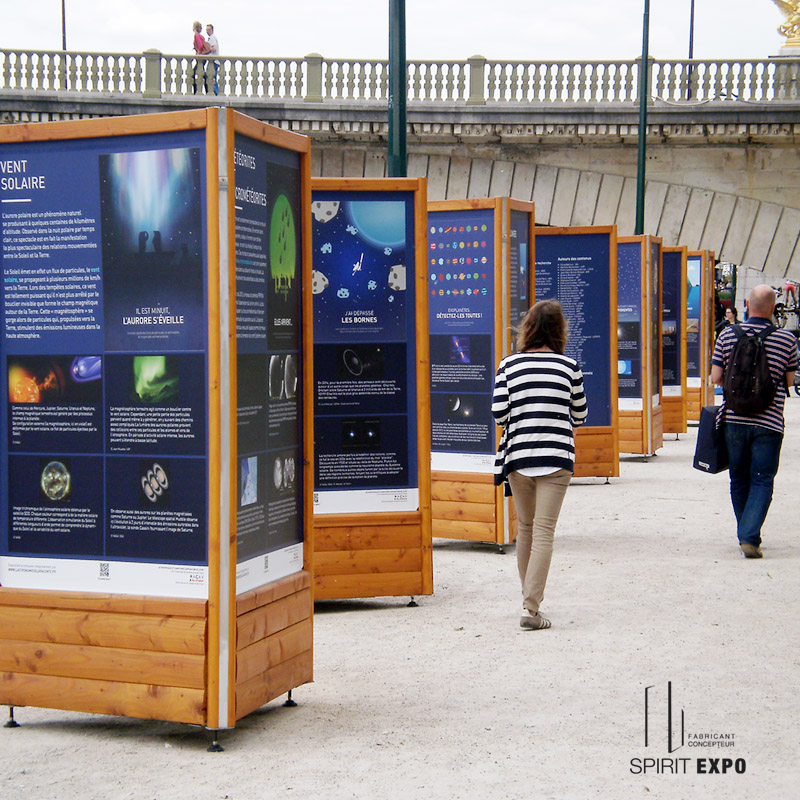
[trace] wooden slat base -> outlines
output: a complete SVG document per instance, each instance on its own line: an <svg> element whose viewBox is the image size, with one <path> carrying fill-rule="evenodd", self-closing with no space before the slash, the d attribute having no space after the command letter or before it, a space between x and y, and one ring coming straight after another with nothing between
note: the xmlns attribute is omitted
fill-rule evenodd
<svg viewBox="0 0 800 800"><path fill-rule="evenodd" d="M418 512L401 512L363 515L319 515L314 518L314 595L316 600L386 596L404 596L432 594L432 567L431 530L424 530L423 515Z"/></svg>
<svg viewBox="0 0 800 800"><path fill-rule="evenodd" d="M432 473L432 531L434 537L499 544L511 543L515 537L514 530L506 535L501 487L494 486L493 474L448 472L439 471Z"/></svg>
<svg viewBox="0 0 800 800"><path fill-rule="evenodd" d="M38 706L68 710L204 724L206 720L206 601L21 590L0 587L0 704Z"/></svg>
<svg viewBox="0 0 800 800"><path fill-rule="evenodd" d="M235 719L239 719L291 689L313 680L313 604L310 573L304 571L237 597L236 696Z"/></svg>

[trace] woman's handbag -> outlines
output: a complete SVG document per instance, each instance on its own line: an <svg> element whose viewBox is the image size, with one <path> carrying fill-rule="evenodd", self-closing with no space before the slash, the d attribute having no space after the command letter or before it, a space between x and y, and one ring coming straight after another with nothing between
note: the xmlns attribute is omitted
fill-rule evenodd
<svg viewBox="0 0 800 800"><path fill-rule="evenodd" d="M717 427L717 415L720 408L714 405L702 407L700 416L695 453L693 463L694 468L707 473L716 474L728 469L729 462L724 429L724 420Z"/></svg>

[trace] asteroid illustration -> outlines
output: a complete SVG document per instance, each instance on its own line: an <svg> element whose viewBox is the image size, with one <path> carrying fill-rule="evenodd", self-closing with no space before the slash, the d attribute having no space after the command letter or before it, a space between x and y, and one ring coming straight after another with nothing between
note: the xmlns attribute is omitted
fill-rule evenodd
<svg viewBox="0 0 800 800"><path fill-rule="evenodd" d="M406 266L397 264L390 268L388 280L388 286L394 291L406 291Z"/></svg>
<svg viewBox="0 0 800 800"><path fill-rule="evenodd" d="M312 213L316 221L323 223L328 222L336 216L339 210L340 205L340 201L317 201L312 203Z"/></svg>
<svg viewBox="0 0 800 800"><path fill-rule="evenodd" d="M326 276L321 272L312 269L312 294L320 294L329 286L329 282Z"/></svg>

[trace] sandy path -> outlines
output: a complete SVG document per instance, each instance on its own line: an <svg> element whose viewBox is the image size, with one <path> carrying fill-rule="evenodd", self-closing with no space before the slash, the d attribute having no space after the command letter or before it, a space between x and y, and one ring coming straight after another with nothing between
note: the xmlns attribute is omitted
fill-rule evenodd
<svg viewBox="0 0 800 800"><path fill-rule="evenodd" d="M780 800L798 797L800 770L797 726L800 715L800 542L797 538L800 486L800 399L793 395L787 406L788 427L774 501L765 529L764 560L745 561L737 550L725 476L707 476L690 469L695 430L675 441L671 435L655 459L623 457L619 480L574 480L564 504L543 611L554 620L550 632L523 632L517 627L519 602L513 553L501 556L484 546L437 540L434 553L435 595L410 608L399 598L317 604L315 684L294 691L300 707L286 710L277 701L242 721L236 731L224 735L225 754L206 754L207 734L186 726L20 708L21 729L0 731L0 798L187 798L503 798L748 798ZM672 681L674 712L685 711L685 734L733 734L733 747L706 749L687 745L670 755L667 748L666 682ZM745 774L697 774L697 758L744 759ZM677 759L678 774L632 774L631 759ZM653 686L649 748L644 747L644 686Z"/></svg>

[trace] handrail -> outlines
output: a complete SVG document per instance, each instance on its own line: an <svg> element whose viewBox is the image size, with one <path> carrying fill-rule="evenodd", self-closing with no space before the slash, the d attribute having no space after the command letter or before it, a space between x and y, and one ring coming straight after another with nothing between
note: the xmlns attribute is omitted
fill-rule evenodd
<svg viewBox="0 0 800 800"><path fill-rule="evenodd" d="M187 96L213 90L215 72L220 93L228 99L327 102L387 103L388 93L388 62L384 60L332 59L313 53L301 58L170 55L153 49L139 54L0 49L0 92L49 92L88 95L128 94L149 98ZM637 101L640 60L600 61L527 61L493 60L477 55L462 61L408 60L408 103L460 105L593 105L629 104ZM649 61L651 97L670 104L709 102L769 103L797 101L800 97L800 58L703 60L699 59L655 60Z"/></svg>

